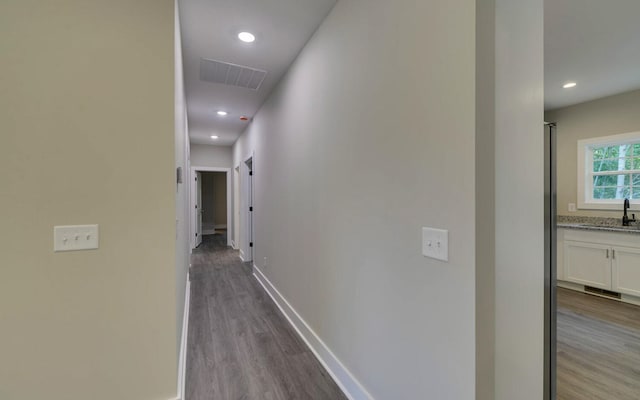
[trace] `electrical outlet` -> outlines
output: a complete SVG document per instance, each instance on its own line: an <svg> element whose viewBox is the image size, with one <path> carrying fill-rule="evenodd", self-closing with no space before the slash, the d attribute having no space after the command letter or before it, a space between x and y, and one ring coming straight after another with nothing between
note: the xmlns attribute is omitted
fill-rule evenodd
<svg viewBox="0 0 640 400"><path fill-rule="evenodd" d="M576 206L576 204L574 203L568 203L568 211L571 212L575 212L577 211Z"/></svg>
<svg viewBox="0 0 640 400"><path fill-rule="evenodd" d="M448 230L445 230L422 227L422 252L424 256L448 262Z"/></svg>

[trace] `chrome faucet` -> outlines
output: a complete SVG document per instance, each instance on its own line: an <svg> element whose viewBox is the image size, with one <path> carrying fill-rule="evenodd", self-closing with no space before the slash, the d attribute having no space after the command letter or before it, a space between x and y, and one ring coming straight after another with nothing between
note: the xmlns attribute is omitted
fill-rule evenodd
<svg viewBox="0 0 640 400"><path fill-rule="evenodd" d="M624 213L622 219L622 225L625 226L629 226L631 221L632 222L636 222L635 215L636 214L632 214L632 219L629 219L628 214L627 216L627 211L630 207L630 202L628 198L624 198Z"/></svg>

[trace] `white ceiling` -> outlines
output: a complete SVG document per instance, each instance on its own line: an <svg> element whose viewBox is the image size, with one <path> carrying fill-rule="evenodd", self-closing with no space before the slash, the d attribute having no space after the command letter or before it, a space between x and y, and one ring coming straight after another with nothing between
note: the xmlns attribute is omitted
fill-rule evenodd
<svg viewBox="0 0 640 400"><path fill-rule="evenodd" d="M182 36L185 83L190 138L192 143L223 145L232 145L249 123L240 121L240 116L253 116L333 6L336 0L179 0ZM259 91L200 81L200 58L217 60L268 71L267 75ZM256 42L249 44L240 41L236 35L242 31L248 31L256 35ZM216 114L216 110L225 110L230 114L223 118ZM220 136L218 140L211 140L212 135Z"/></svg>
<svg viewBox="0 0 640 400"><path fill-rule="evenodd" d="M191 142L229 146L235 142L248 123L240 121L240 115L253 116L337 0L180 0L185 81ZM640 88L640 0L545 0L545 110L554 109ZM200 58L219 60L265 70L268 74L259 91L200 81ZM237 33L244 30L254 33L258 39L251 45L237 40ZM563 89L562 84L573 80L579 84L574 89ZM216 115L216 110L226 110L230 114L223 118ZM218 140L211 140L210 135L220 136Z"/></svg>
<svg viewBox="0 0 640 400"><path fill-rule="evenodd" d="M640 0L545 0L545 51L545 109L550 110L640 88ZM572 89L563 89L562 85L569 81L575 81L578 85Z"/></svg>

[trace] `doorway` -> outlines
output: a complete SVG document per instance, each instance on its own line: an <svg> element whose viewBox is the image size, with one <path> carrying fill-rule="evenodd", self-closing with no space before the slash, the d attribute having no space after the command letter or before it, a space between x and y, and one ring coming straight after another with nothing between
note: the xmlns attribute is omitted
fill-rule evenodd
<svg viewBox="0 0 640 400"><path fill-rule="evenodd" d="M560 184L570 171L575 174L575 162L562 164L558 158L566 157L567 149L562 145L571 140L570 151L576 151L575 139L567 140L571 127L563 112L555 112L566 123L548 124L545 130L545 138L550 138L551 150L546 152L547 182L546 187L550 196L545 197L548 206L546 215L548 224L545 252L547 263L546 286L546 358L549 400L598 399L635 400L640 390L640 374L637 369L640 361L637 350L640 346L640 295L628 289L634 285L633 275L624 273L637 270L640 261L639 228L632 225L625 227L622 222L623 207L607 214L590 210L590 215L580 208L556 206L558 199L565 199L568 185ZM608 151L618 150L619 146L608 145ZM618 166L618 158L611 162L612 169ZM589 161L590 166L607 161ZM572 114L576 112L575 107L570 110ZM610 194L615 196L615 189Z"/></svg>
<svg viewBox="0 0 640 400"><path fill-rule="evenodd" d="M636 400L640 391L640 272L640 225L632 215L640 209L640 201L633 187L640 187L640 117L636 111L640 106L640 88L637 78L638 53L629 51L640 38L640 30L635 17L640 11L640 2L582 2L578 0L546 0L544 6L544 76L545 120L556 123L546 128L555 131L555 156L545 160L547 168L555 167L557 207L547 217L546 255L547 260L546 299L546 387L549 398L562 400L597 399Z"/></svg>
<svg viewBox="0 0 640 400"><path fill-rule="evenodd" d="M233 232L232 201L231 169L227 168L192 167L191 192L191 242L191 248L197 248L202 242L203 235L225 235L227 245L231 246Z"/></svg>

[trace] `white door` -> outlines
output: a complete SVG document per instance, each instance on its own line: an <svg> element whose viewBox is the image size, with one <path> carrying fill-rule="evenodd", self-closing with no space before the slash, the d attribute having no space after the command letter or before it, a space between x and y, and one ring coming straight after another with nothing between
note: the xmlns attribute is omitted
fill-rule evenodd
<svg viewBox="0 0 640 400"><path fill-rule="evenodd" d="M199 246L202 242L202 222L204 209L203 211L202 206L202 186L201 173L196 171L196 178L195 176L196 186L196 198L195 211L196 219L195 224L196 228L195 237L195 247Z"/></svg>
<svg viewBox="0 0 640 400"><path fill-rule="evenodd" d="M235 248L239 248L240 244L240 234L239 236L240 228L240 178L239 167L234 168L233 191L233 196L234 200L233 205L233 210L234 215L233 220L233 243Z"/></svg>
<svg viewBox="0 0 640 400"><path fill-rule="evenodd" d="M603 289L611 290L611 249L609 246L584 242L564 241L564 254L565 280L580 284Z"/></svg>
<svg viewBox="0 0 640 400"><path fill-rule="evenodd" d="M612 248L612 289L617 292L636 296L640 296L640 249L635 248L617 247Z"/></svg>
<svg viewBox="0 0 640 400"><path fill-rule="evenodd" d="M248 196L249 206L249 216L248 220L249 224L248 228L249 238L249 248L250 260L254 260L254 243L253 222L254 218L253 217L253 213L254 209L253 204L253 176L252 161L248 162L249 172L249 192Z"/></svg>

